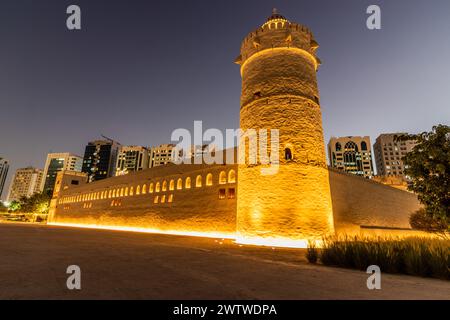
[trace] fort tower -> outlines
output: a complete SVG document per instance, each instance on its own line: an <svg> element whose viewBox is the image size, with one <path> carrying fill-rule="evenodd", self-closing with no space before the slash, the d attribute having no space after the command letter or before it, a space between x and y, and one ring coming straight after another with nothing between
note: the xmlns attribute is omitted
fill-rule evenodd
<svg viewBox="0 0 450 320"><path fill-rule="evenodd" d="M240 121L240 129L279 129L279 171L271 175L262 174L263 164L239 164L237 207L237 230L238 242L247 243L298 246L308 240L319 239L324 235L334 233L332 207L328 172L326 163L321 114L316 73L321 62L316 55L318 45L309 29L299 24L290 22L275 11L263 25L244 39L241 46L240 55L236 60L240 67L242 82ZM241 138L240 146L249 141ZM244 152L249 153L247 146Z"/></svg>

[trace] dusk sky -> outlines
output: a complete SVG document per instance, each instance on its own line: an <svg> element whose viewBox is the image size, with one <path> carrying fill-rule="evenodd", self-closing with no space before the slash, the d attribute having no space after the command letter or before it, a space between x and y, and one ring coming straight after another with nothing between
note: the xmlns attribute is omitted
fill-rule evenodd
<svg viewBox="0 0 450 320"><path fill-rule="evenodd" d="M247 34L263 24L275 6L288 20L310 26L320 46L318 54L323 63L318 74L325 142L332 136L369 135L374 143L378 134L390 132L418 132L428 130L435 124L450 124L450 0L367 1L363 0L324 1L278 0L190 0L165 1L35 0L2 0L0 6L0 115L0 156L10 160L9 182L17 168L31 165L42 169L48 152L72 152L82 156L87 142L106 135L126 145L155 145L169 142L172 131L177 128L192 129L194 120L203 120L203 128L237 128L239 124L240 68L232 62L239 54L240 42ZM66 7L71 4L80 5L82 13L82 31L69 31L66 27ZM371 4L380 4L382 12L382 30L371 31L366 28L366 8ZM7 182L3 195L5 199L9 186Z"/></svg>

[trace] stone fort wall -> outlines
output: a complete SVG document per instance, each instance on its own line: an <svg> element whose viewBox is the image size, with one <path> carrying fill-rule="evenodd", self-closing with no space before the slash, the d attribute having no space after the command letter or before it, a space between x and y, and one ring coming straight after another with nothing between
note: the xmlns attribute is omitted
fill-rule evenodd
<svg viewBox="0 0 450 320"><path fill-rule="evenodd" d="M333 207L333 213L336 232L348 234L375 233L369 230L376 230L383 231L376 233L382 235L399 235L404 234L405 229L410 229L409 216L420 208L420 204L416 195L402 190L360 177L334 170L329 170L330 178L330 184Z"/></svg>
<svg viewBox="0 0 450 320"><path fill-rule="evenodd" d="M49 218L49 223L96 225L96 226L141 228L192 233L198 232L207 233L234 234L236 222L236 191L237 171L235 165L168 165L111 178L88 184L82 183L78 186L70 186L74 176L62 175L57 183L62 184L62 191L56 200L55 207Z"/></svg>
<svg viewBox="0 0 450 320"><path fill-rule="evenodd" d="M93 225L108 227L121 227L142 228L190 233L197 233L234 237L236 232L237 165L170 165L142 171L87 184L83 181L77 186L70 186L72 180L81 177L76 175L60 175L57 182L59 191L49 218L49 223ZM420 207L417 197L413 194L362 178L336 171L330 169L329 174L333 209L334 225L337 233L358 234L366 231L381 230L383 235L389 234L396 235L410 228L409 215ZM293 197L291 201L292 211L296 208L298 201ZM267 223L271 220L271 214L260 218ZM284 188L289 189L289 180ZM270 185L269 176L266 184ZM196 183L201 180L201 186ZM271 210L276 211L276 205ZM314 186L310 188L313 193Z"/></svg>

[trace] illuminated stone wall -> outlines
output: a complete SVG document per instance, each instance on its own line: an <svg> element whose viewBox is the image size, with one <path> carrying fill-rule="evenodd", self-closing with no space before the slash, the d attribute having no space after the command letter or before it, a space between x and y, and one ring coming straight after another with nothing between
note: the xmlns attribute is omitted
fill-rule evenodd
<svg viewBox="0 0 450 320"><path fill-rule="evenodd" d="M355 234L363 231L359 226L369 227L388 228L410 229L409 216L421 207L416 195L405 191L401 190L359 177L344 173L330 170L330 181L333 206L334 220L337 233ZM400 235L401 232L393 230L385 230L383 235Z"/></svg>
<svg viewBox="0 0 450 320"><path fill-rule="evenodd" d="M88 184L70 187L62 192L57 199L50 218L50 223L69 224L79 224L97 226L124 227L156 229L162 231L195 232L204 233L225 233L234 235L236 222L236 166L232 165L167 165L133 173L123 176L115 177ZM191 178L190 188L186 187L186 178ZM201 186L196 187L197 177L201 177ZM179 178L182 182L181 189L178 183ZM159 192L156 186L159 182Z"/></svg>
<svg viewBox="0 0 450 320"><path fill-rule="evenodd" d="M310 239L319 239L324 235L333 232L332 210L328 172L326 165L316 72L319 62L315 55L317 45L310 31L302 26L283 19L275 19L252 33L243 41L237 63L241 64L242 86L240 124L241 129L278 129L280 137L279 155L280 159L280 167L277 174L266 176L261 174L261 165L239 164L238 204L237 209L237 230L239 240L243 242L280 243L292 244L296 241L304 241ZM285 152L288 147L294 159L285 160ZM245 145L242 139L241 146Z"/></svg>

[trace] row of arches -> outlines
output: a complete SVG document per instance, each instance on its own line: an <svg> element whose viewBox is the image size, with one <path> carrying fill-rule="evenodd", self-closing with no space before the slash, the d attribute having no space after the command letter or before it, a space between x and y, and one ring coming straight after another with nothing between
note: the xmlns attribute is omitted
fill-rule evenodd
<svg viewBox="0 0 450 320"><path fill-rule="evenodd" d="M358 147L356 143L352 141L350 141L345 144L344 149L346 151L353 151L357 152L359 151ZM360 145L361 145L361 150L363 151L367 151L368 149L367 143L364 141L362 141ZM335 149L337 152L342 151L342 146L340 142L337 142L335 145Z"/></svg>
<svg viewBox="0 0 450 320"><path fill-rule="evenodd" d="M213 173L208 173L204 179L202 175L197 175L194 179L190 177L159 181L135 186L128 186L100 191L81 194L74 196L66 196L59 200L59 204L73 203L97 200L110 199L116 198L149 194L170 191L204 187L202 185L211 186L214 184ZM236 183L236 171L232 169L227 172L223 171L220 172L218 178L217 183L221 185L229 183Z"/></svg>

